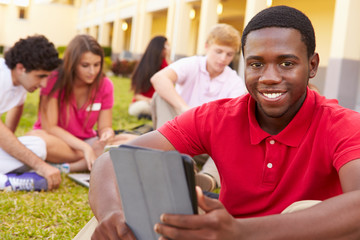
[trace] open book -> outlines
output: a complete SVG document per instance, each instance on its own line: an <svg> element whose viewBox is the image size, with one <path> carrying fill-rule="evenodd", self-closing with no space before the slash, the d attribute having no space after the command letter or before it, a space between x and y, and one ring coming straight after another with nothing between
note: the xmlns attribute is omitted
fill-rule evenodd
<svg viewBox="0 0 360 240"><path fill-rule="evenodd" d="M183 214L197 214L197 203L195 190L194 171L193 161L189 156L181 154L175 151L162 151L135 147L126 145L122 145L118 148L114 148L110 149L110 156L113 164L122 201L124 214L127 224L133 231L137 239L141 240L158 239L159 235L154 232L153 228L156 223L160 222L160 215L164 213Z"/></svg>

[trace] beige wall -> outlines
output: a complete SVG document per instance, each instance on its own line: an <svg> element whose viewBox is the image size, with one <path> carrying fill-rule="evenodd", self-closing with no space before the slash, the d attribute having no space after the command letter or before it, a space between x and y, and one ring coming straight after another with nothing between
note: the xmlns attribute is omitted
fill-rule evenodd
<svg viewBox="0 0 360 240"><path fill-rule="evenodd" d="M151 38L158 35L163 35L164 37L166 32L167 16L167 11L163 10L165 11L158 12L153 14L152 21Z"/></svg>
<svg viewBox="0 0 360 240"><path fill-rule="evenodd" d="M5 8L1 3L0 6L0 22L3 23L4 23L5 19ZM0 45L4 45L4 27L0 27Z"/></svg>
<svg viewBox="0 0 360 240"><path fill-rule="evenodd" d="M335 0L328 0L324 1L314 0L298 0L294 1L282 0L273 0L273 6L280 5L286 5L297 8L306 14L312 22L315 30L316 38L316 50L320 56L320 66L327 66L329 61L331 44L333 23L334 19L335 4Z"/></svg>
<svg viewBox="0 0 360 240"><path fill-rule="evenodd" d="M29 1L32 3L28 8L28 19L18 19L18 7L12 4L8 5L1 5L0 10L2 23L0 39L0 42L7 47L11 46L20 38L36 34L42 34L44 35L57 46L66 45L76 34L75 22L76 22L77 9L73 6L60 4L36 4Z"/></svg>

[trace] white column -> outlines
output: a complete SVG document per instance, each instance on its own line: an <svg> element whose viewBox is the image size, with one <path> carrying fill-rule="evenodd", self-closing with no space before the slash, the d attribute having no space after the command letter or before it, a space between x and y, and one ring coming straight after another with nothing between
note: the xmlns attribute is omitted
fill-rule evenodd
<svg viewBox="0 0 360 240"><path fill-rule="evenodd" d="M204 54L205 50L205 43L208 35L210 31L211 27L218 23L217 6L220 1L221 0L202 0L201 3L200 21L199 25L199 29L197 45L197 54Z"/></svg>
<svg viewBox="0 0 360 240"><path fill-rule="evenodd" d="M122 29L122 19L116 19L114 22L113 35L112 48L112 52L119 55L124 48L124 33Z"/></svg>

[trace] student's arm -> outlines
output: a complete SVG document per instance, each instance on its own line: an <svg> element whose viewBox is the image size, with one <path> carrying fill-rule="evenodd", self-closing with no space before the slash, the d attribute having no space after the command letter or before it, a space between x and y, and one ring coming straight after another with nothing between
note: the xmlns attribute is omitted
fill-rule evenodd
<svg viewBox="0 0 360 240"><path fill-rule="evenodd" d="M92 143L92 147L94 150L97 157L101 155L104 151L104 147L108 144L112 142L115 134L112 128L112 109L105 109L107 110L102 110L100 111L97 123L99 140L95 141Z"/></svg>
<svg viewBox="0 0 360 240"><path fill-rule="evenodd" d="M92 165L96 159L96 155L93 149L89 144L73 135L64 129L58 126L58 115L59 117L58 103L57 105L58 100L57 98L49 97L42 94L40 103L41 113L41 122L42 128L50 134L55 136L61 139L71 147L71 148L82 151L88 166L88 169L91 170Z"/></svg>
<svg viewBox="0 0 360 240"><path fill-rule="evenodd" d="M10 155L27 165L36 171L40 175L46 178L48 185L48 189L51 190L59 187L61 179L60 171L56 168L46 163L30 150L23 145L17 138L11 130L0 120L0 148L1 148Z"/></svg>
<svg viewBox="0 0 360 240"><path fill-rule="evenodd" d="M100 111L97 125L98 125L98 130L99 140L105 142L112 138L115 135L113 130L112 127L112 109L105 109L107 110L102 110Z"/></svg>
<svg viewBox="0 0 360 240"><path fill-rule="evenodd" d="M175 71L168 67L163 69L158 72L151 78L151 82L154 88L158 95L162 97L165 100L171 105L172 105L177 112L179 114L184 112L189 109L189 107L182 97L177 93L174 86L177 81L178 77Z"/></svg>
<svg viewBox="0 0 360 240"><path fill-rule="evenodd" d="M297 239L305 240L310 239L333 239L342 240L360 239L360 159L345 164L340 170L339 174L344 194L326 200L308 209L292 213L272 215L264 217L241 219L236 220L230 216L219 201L204 197L198 190L198 199L199 206L207 213L204 215L189 215L191 216L165 214L161 217L163 224L157 224L155 228L157 232L171 239L202 239L205 231L207 236L213 236L213 239L280 239L288 240Z"/></svg>
<svg viewBox="0 0 360 240"><path fill-rule="evenodd" d="M121 207L121 201L116 182L116 178L108 152L100 156L95 163L91 172L89 198L89 202L93 212L99 223L93 235L92 239L135 239L129 228L126 226L123 213ZM166 138L162 134L157 131L154 131L143 135L128 143L128 144L133 145L153 148L163 150L174 150L174 148Z"/></svg>
<svg viewBox="0 0 360 240"><path fill-rule="evenodd" d="M8 128L9 129L13 132L15 132L16 129L20 120L23 110L23 105L24 107L23 103L22 105L15 107L9 110L6 115L5 124Z"/></svg>

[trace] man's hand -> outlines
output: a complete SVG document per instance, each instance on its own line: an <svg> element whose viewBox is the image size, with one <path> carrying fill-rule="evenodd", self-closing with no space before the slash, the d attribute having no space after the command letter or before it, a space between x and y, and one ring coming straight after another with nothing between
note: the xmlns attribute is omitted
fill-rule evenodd
<svg viewBox="0 0 360 240"><path fill-rule="evenodd" d="M136 240L136 239L129 227L126 224L122 213L120 212L114 212L114 213L107 217L106 217L100 222L99 223L94 232L91 239L93 240L100 239L106 239L110 240L114 239L129 240Z"/></svg>
<svg viewBox="0 0 360 240"><path fill-rule="evenodd" d="M59 169L56 168L44 162L35 169L36 173L44 177L47 181L48 186L48 190L50 190L55 189L59 187L61 182L61 175Z"/></svg>
<svg viewBox="0 0 360 240"><path fill-rule="evenodd" d="M189 239L193 240L198 239L219 239L223 240L230 239L228 240L238 239L236 234L237 228L237 221L229 214L220 201L204 196L201 189L198 187L196 188L199 207L205 211L205 214L201 215L182 215L164 214L160 217L162 223L156 224L154 228L156 232L162 235L161 240L172 239L174 240L179 239L184 240Z"/></svg>

